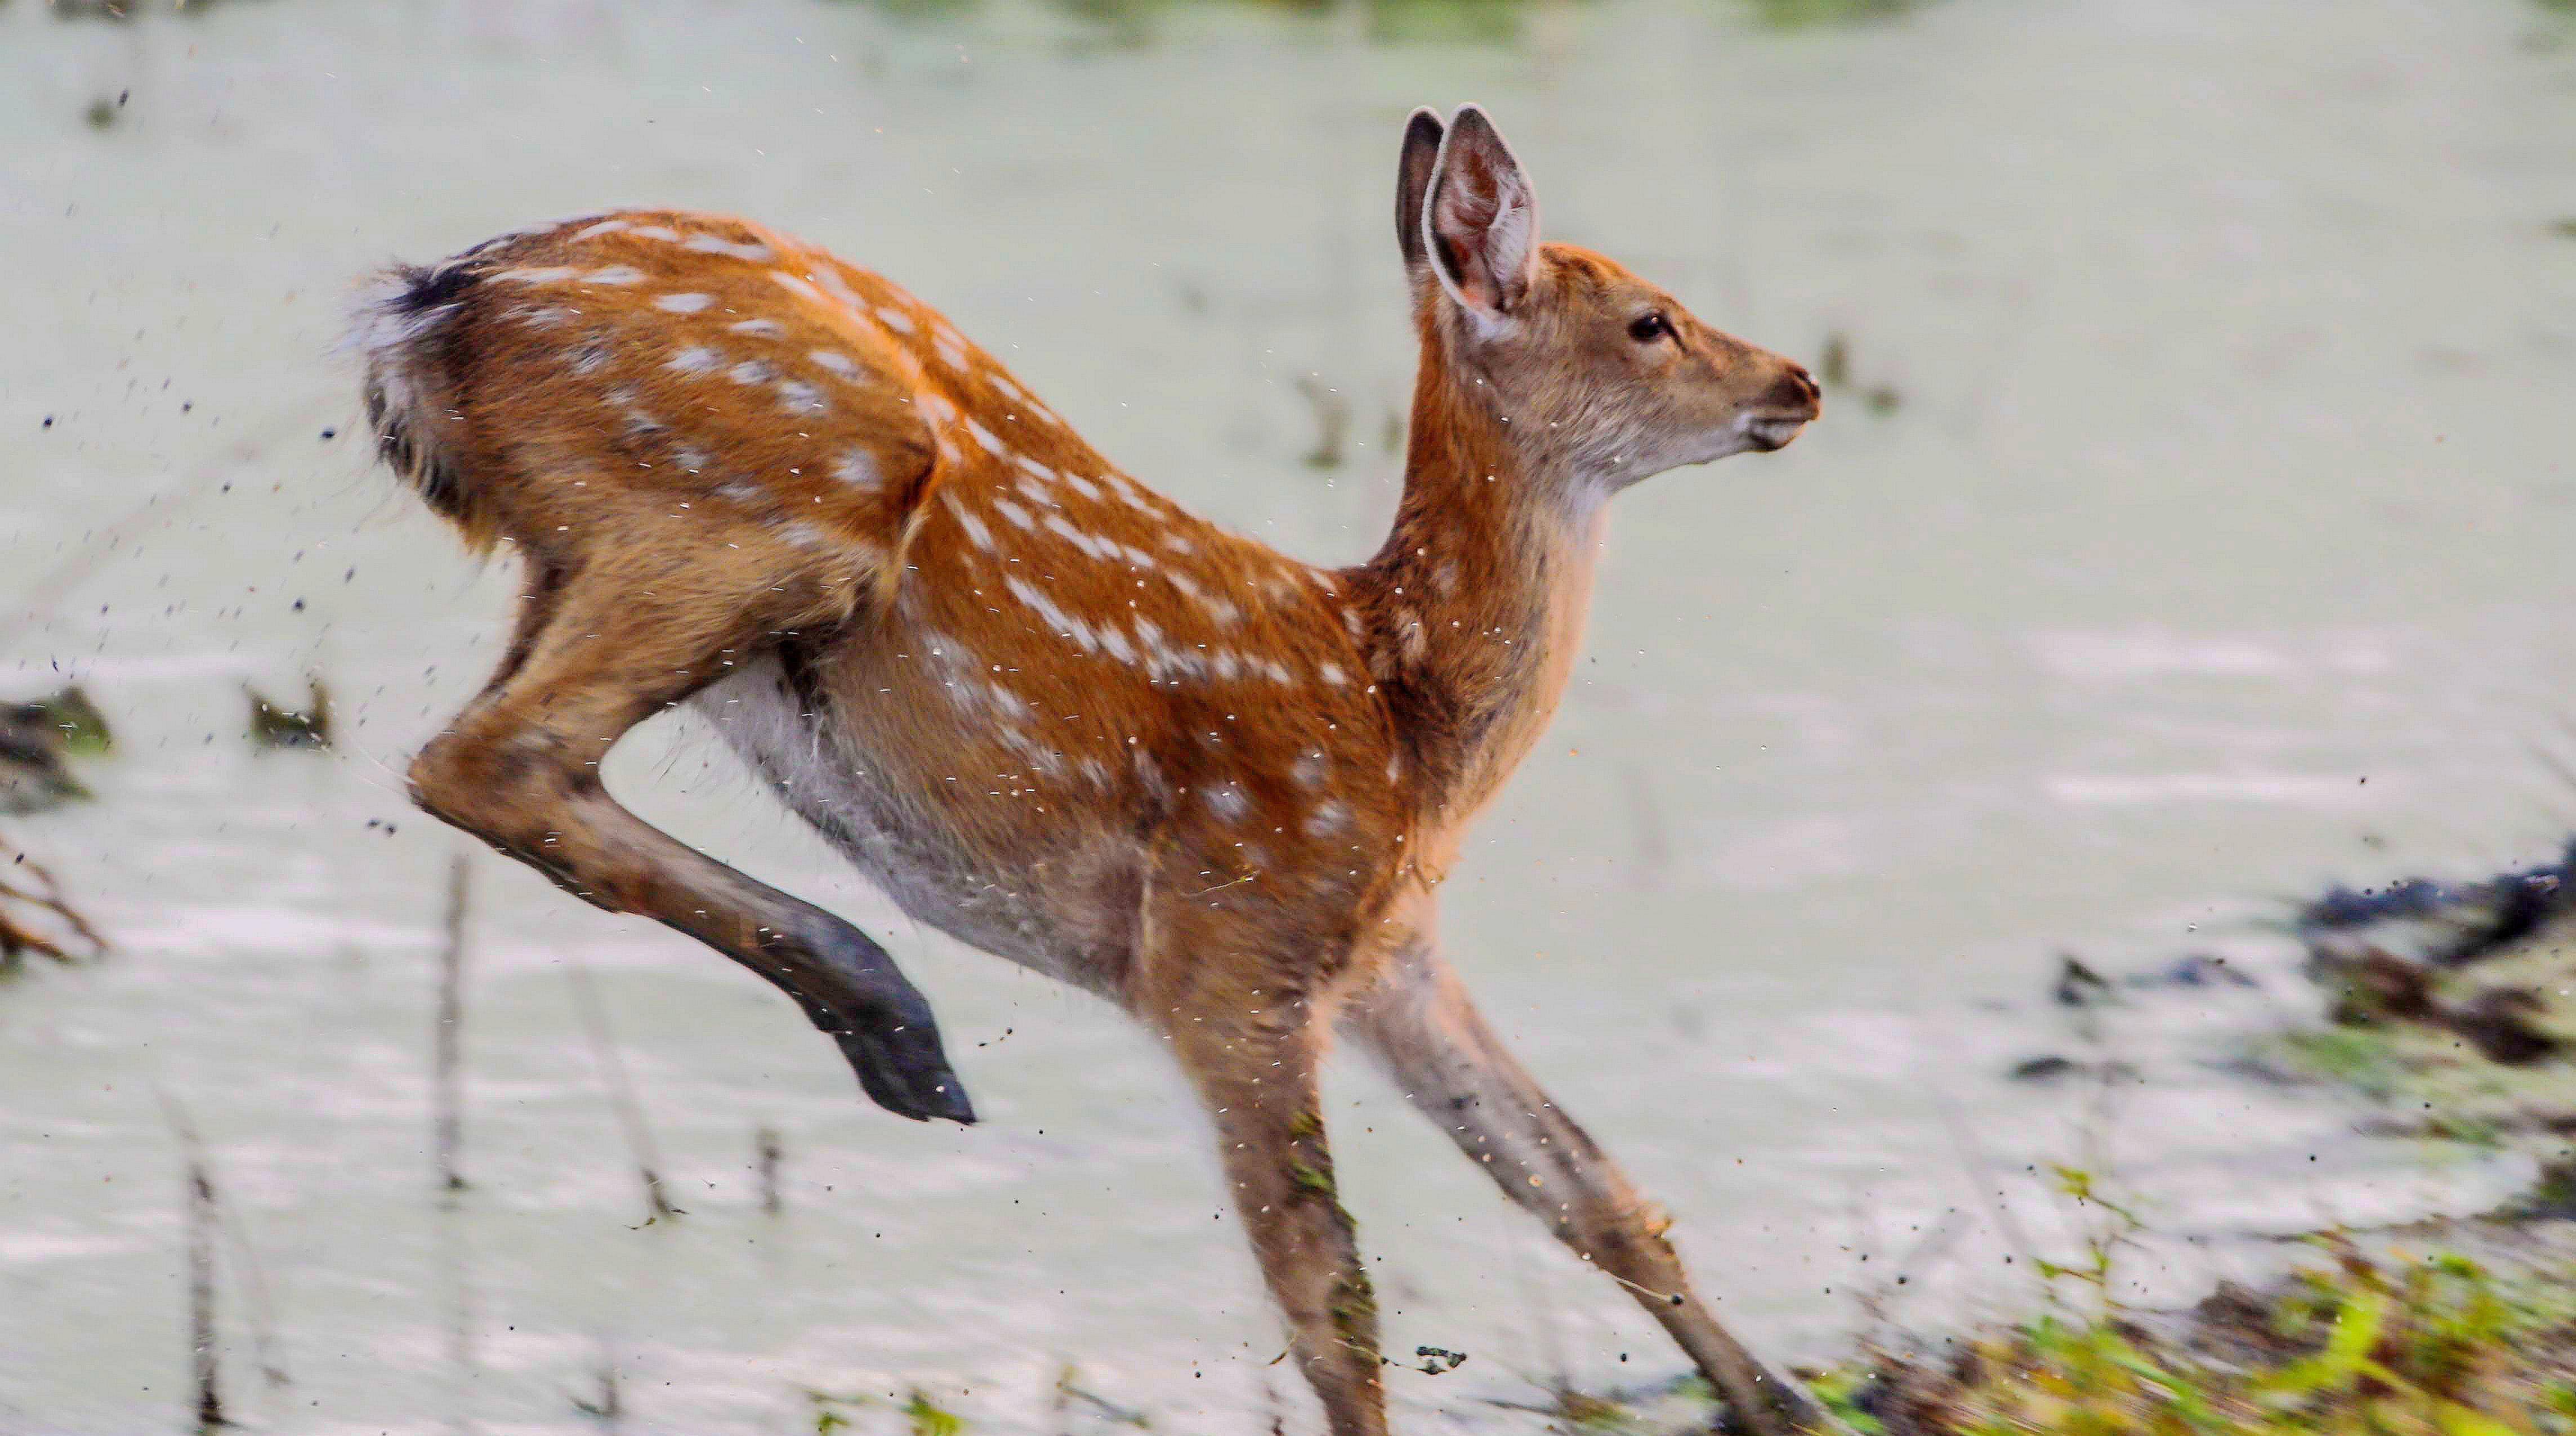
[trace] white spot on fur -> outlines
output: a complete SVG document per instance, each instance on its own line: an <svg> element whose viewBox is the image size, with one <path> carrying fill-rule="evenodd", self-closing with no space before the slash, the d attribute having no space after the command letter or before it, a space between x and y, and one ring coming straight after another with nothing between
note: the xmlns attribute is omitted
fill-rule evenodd
<svg viewBox="0 0 2576 1436"><path fill-rule="evenodd" d="M1202 793L1203 800L1220 819L1230 823L1240 821L1249 813L1252 804L1248 795L1237 783L1226 781L1207 786Z"/></svg>
<svg viewBox="0 0 2576 1436"><path fill-rule="evenodd" d="M874 492L882 486L882 476L872 454L864 448L852 447L836 459L832 467L833 477L845 485L861 491Z"/></svg>
<svg viewBox="0 0 2576 1436"><path fill-rule="evenodd" d="M1105 473L1101 480L1119 500L1143 515L1160 518L1161 512L1152 494L1124 477L1114 473Z"/></svg>
<svg viewBox="0 0 2576 1436"><path fill-rule="evenodd" d="M519 267L499 272L493 277L497 280L528 284L541 284L561 282L572 278L581 272L578 268L570 266L549 266L545 267Z"/></svg>
<svg viewBox="0 0 2576 1436"><path fill-rule="evenodd" d="M625 419L625 432L631 436L648 437L664 432L666 428L657 418L641 407L638 397L632 389L620 387L610 390L607 396L610 403L617 408Z"/></svg>
<svg viewBox="0 0 2576 1436"><path fill-rule="evenodd" d="M864 311L864 302L836 269L824 264L809 272L809 277L845 306L854 311Z"/></svg>
<svg viewBox="0 0 2576 1436"><path fill-rule="evenodd" d="M712 296L704 293L690 292L662 295L654 301L655 307L663 311L680 314L698 313L713 304Z"/></svg>
<svg viewBox="0 0 2576 1436"><path fill-rule="evenodd" d="M994 508L1010 521L1026 531L1034 531L1036 524L1035 518L1028 510L1009 500L996 498L994 502Z"/></svg>
<svg viewBox="0 0 2576 1436"><path fill-rule="evenodd" d="M1033 611L1050 630L1072 639L1087 653L1099 651L1100 639L1085 622L1062 611L1048 596L1014 574L1005 579L1006 588L1022 603Z"/></svg>
<svg viewBox="0 0 2576 1436"><path fill-rule="evenodd" d="M794 520L780 526L775 530L782 539L795 546L818 552L836 551L845 545L819 526L807 520Z"/></svg>
<svg viewBox="0 0 2576 1436"><path fill-rule="evenodd" d="M713 235L699 234L690 237L683 247L694 252L723 255L753 262L766 262L774 258L774 251L766 244L733 242Z"/></svg>
<svg viewBox="0 0 2576 1436"><path fill-rule="evenodd" d="M808 358L818 366L845 379L853 379L859 376L860 370L856 362L847 355L837 351L817 349L810 352Z"/></svg>
<svg viewBox="0 0 2576 1436"><path fill-rule="evenodd" d="M1346 685L1347 677L1343 669L1331 662L1325 662L1318 665L1318 676L1327 686L1340 687Z"/></svg>
<svg viewBox="0 0 2576 1436"><path fill-rule="evenodd" d="M1404 656L1408 662L1420 663L1427 654L1427 637L1417 614L1409 608L1397 610L1396 618L1399 640Z"/></svg>
<svg viewBox="0 0 2576 1436"><path fill-rule="evenodd" d="M712 371L718 364L719 358L715 351L703 346L691 346L675 353L665 366L670 371L685 374L702 374Z"/></svg>
<svg viewBox="0 0 2576 1436"><path fill-rule="evenodd" d="M911 335L916 331L916 325L912 318L901 310L888 306L879 306L874 311L875 316L882 324L900 334Z"/></svg>
<svg viewBox="0 0 2576 1436"><path fill-rule="evenodd" d="M791 414L811 416L826 412L829 407L820 388L800 380L788 379L779 381L777 387L783 408Z"/></svg>
<svg viewBox="0 0 2576 1436"><path fill-rule="evenodd" d="M593 270L583 276L583 282L598 285L623 286L638 284L646 278L644 271L632 265L614 265Z"/></svg>
<svg viewBox="0 0 2576 1436"><path fill-rule="evenodd" d="M1001 440L983 425L969 417L966 422L970 432L979 445L989 453L997 457L1004 456L1007 451Z"/></svg>
<svg viewBox="0 0 2576 1436"><path fill-rule="evenodd" d="M632 232L639 237L665 242L677 242L681 237L678 232L666 226L656 225L636 226Z"/></svg>
<svg viewBox="0 0 2576 1436"><path fill-rule="evenodd" d="M1303 825L1306 833L1311 837L1323 839L1347 830L1351 822L1351 813L1347 805L1337 800L1328 800L1317 807Z"/></svg>
<svg viewBox="0 0 2576 1436"><path fill-rule="evenodd" d="M775 367L762 360L751 360L736 364L726 373L735 383L748 386L767 383L778 377Z"/></svg>
<svg viewBox="0 0 2576 1436"><path fill-rule="evenodd" d="M1033 711L1028 702L1015 692L998 682L986 680L986 690L993 706L1006 720L1021 721L1032 715Z"/></svg>
<svg viewBox="0 0 2576 1436"><path fill-rule="evenodd" d="M579 242L624 231L632 227L629 221L619 219L609 219L593 225L571 236L569 242Z"/></svg>
<svg viewBox="0 0 2576 1436"><path fill-rule="evenodd" d="M1045 527L1063 537L1087 557L1097 558L1106 557L1110 545L1073 526L1060 515L1051 513L1043 520Z"/></svg>
<svg viewBox="0 0 2576 1436"><path fill-rule="evenodd" d="M795 294L817 303L827 302L822 294L806 281L792 274L774 270L768 272L772 279Z"/></svg>
<svg viewBox="0 0 2576 1436"><path fill-rule="evenodd" d="M966 509L953 493L943 493L943 501L969 540L977 549L989 552L995 547L990 528L977 516Z"/></svg>
<svg viewBox="0 0 2576 1436"><path fill-rule="evenodd" d="M963 372L968 366L968 359L962 348L943 337L934 344L935 351L940 360L954 370Z"/></svg>

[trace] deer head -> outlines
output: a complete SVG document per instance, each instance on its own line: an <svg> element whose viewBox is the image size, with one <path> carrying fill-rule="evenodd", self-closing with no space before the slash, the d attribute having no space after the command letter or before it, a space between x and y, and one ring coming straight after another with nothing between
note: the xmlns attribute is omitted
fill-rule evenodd
<svg viewBox="0 0 2576 1436"><path fill-rule="evenodd" d="M1481 387L1533 480L1567 483L1604 494L1671 468L1786 445L1819 413L1819 390L1803 366L1704 324L1671 295L1600 254L1571 245L1542 243L1534 187L1485 112L1470 104L1446 127L1427 109L1415 111L1408 126L1399 174L1397 225L1426 348L1426 371L1445 371L1470 400Z"/></svg>

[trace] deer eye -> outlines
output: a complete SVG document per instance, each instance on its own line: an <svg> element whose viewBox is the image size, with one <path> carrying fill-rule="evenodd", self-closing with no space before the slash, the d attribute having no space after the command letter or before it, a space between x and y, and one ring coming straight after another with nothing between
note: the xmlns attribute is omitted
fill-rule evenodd
<svg viewBox="0 0 2576 1436"><path fill-rule="evenodd" d="M1674 331L1666 315L1660 311L1651 311L1632 321L1628 327L1629 337L1640 343L1649 343L1672 336Z"/></svg>

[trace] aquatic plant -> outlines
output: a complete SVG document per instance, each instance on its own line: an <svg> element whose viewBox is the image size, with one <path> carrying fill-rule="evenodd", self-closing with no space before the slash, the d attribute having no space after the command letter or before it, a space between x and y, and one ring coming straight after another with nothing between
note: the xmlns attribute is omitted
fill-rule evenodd
<svg viewBox="0 0 2576 1436"><path fill-rule="evenodd" d="M1748 0L1754 12L1762 22L1775 28L1792 29L1865 23L1892 19L1922 7L1926 0Z"/></svg>
<svg viewBox="0 0 2576 1436"><path fill-rule="evenodd" d="M1887 1436L2036 1431L2092 1436L2219 1436L2223 1433L2418 1432L2444 1436L2568 1431L2576 1370L2576 1309L2566 1258L2510 1278L2460 1254L2367 1253L2351 1239L2328 1234L2312 1240L2327 1259L2261 1291L2227 1284L2181 1320L2104 1319L2078 1322L2057 1315L1959 1340L1937 1355L1930 1349L1878 1354L1820 1379L1815 1388L1858 1428Z"/></svg>

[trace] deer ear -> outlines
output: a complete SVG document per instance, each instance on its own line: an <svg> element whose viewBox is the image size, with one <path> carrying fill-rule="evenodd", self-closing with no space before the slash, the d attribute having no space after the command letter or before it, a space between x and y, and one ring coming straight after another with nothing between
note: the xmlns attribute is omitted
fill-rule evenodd
<svg viewBox="0 0 2576 1436"><path fill-rule="evenodd" d="M1470 104L1457 111L1439 147L1421 223L1433 271L1453 300L1481 319L1495 322L1522 309L1536 278L1539 243L1535 191L1498 131L1480 108Z"/></svg>
<svg viewBox="0 0 2576 1436"><path fill-rule="evenodd" d="M1429 260L1425 237L1425 206L1445 129L1436 112L1426 107L1416 109L1408 120L1400 154L1395 213L1396 229L1408 276L1417 280L1427 273Z"/></svg>

